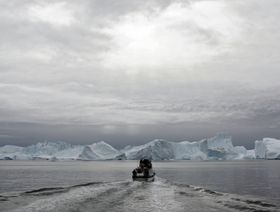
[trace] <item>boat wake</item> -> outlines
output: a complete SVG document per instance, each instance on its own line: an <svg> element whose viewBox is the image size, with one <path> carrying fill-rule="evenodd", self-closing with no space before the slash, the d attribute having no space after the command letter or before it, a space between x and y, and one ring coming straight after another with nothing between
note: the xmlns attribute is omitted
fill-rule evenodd
<svg viewBox="0 0 280 212"><path fill-rule="evenodd" d="M145 182L134 182L130 180L118 182L95 182L77 185L69 187L63 187L43 188L22 193L12 196L0 196L0 208L4 211L13 211L17 212L32 211L36 212L41 211L58 211L62 212L75 211L110 211L123 212L127 211L131 212L136 211L201 211L269 211L280 211L280 207L258 199L241 197L236 195L223 193L218 192L203 188L185 184L173 183L161 178L157 177L155 181L151 183Z"/></svg>

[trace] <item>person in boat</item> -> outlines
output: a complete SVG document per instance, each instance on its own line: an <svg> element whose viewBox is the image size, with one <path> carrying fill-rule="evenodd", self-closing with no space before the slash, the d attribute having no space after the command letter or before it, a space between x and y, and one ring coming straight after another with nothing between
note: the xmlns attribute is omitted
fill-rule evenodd
<svg viewBox="0 0 280 212"><path fill-rule="evenodd" d="M138 167L135 169L134 169L132 173L133 173L133 176L137 176L137 173L143 173L144 176L148 177L149 175L149 171L152 167L152 164L150 160L146 159L141 159L139 163L139 167Z"/></svg>
<svg viewBox="0 0 280 212"><path fill-rule="evenodd" d="M139 164L139 168L140 167L151 169L152 168L152 164L150 160L146 159L141 159Z"/></svg>

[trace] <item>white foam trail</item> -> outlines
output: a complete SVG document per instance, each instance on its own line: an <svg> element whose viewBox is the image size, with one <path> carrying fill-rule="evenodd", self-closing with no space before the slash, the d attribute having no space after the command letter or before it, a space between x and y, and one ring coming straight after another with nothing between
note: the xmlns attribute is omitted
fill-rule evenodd
<svg viewBox="0 0 280 212"><path fill-rule="evenodd" d="M55 192L46 194L38 192L31 192L32 202L27 202L13 211L18 212L39 212L57 211L61 212L76 211L88 211L95 212L106 211L123 212L150 211L154 212L165 211L179 212L188 211L200 211L198 212L209 211L280 211L278 207L258 200L242 198L235 195L220 193L199 187L173 183L161 178L157 177L155 181L151 183L145 182L138 182L126 181L110 183L90 184L83 185L62 189L62 193ZM24 202L24 195L18 199L17 202Z"/></svg>
<svg viewBox="0 0 280 212"><path fill-rule="evenodd" d="M81 203L91 198L98 198L99 195L110 190L111 189L122 187L126 185L132 184L128 182L118 182L116 183L107 183L98 185L77 187L69 190L68 192L56 195L49 197L39 199L21 208L14 210L16 212L45 211L43 212L54 211L67 211L72 210L79 207Z"/></svg>

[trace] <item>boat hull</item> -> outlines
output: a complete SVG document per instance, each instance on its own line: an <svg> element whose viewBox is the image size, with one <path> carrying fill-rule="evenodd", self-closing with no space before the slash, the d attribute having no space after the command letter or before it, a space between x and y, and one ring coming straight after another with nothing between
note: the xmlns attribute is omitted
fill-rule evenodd
<svg viewBox="0 0 280 212"><path fill-rule="evenodd" d="M132 176L133 181L140 181L153 182L155 177L155 173L151 174L153 175L145 176L142 175L138 176L140 175L134 176Z"/></svg>

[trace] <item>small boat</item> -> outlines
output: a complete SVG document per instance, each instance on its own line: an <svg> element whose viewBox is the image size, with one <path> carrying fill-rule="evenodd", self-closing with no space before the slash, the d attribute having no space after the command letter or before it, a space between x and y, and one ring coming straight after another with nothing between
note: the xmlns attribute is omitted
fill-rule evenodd
<svg viewBox="0 0 280 212"><path fill-rule="evenodd" d="M135 181L154 181L155 173L153 170L151 160L147 159L141 159L139 163L139 166L132 171L132 179Z"/></svg>

